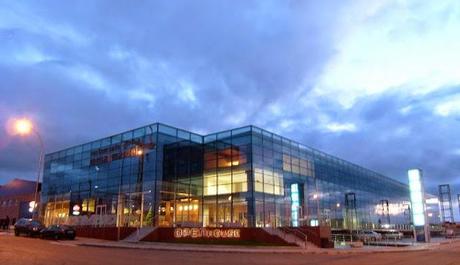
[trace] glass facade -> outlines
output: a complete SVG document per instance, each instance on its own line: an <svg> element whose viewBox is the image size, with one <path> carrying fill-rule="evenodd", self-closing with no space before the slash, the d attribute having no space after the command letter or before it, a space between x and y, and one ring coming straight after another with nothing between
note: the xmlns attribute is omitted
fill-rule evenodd
<svg viewBox="0 0 460 265"><path fill-rule="evenodd" d="M334 228L376 228L383 225L407 224L411 221L408 210L409 194L407 186L387 177L253 126L249 126L203 136L155 122L147 126L46 155L42 193L42 213L45 223L66 223L76 225L117 226L248 227L270 227L327 224Z"/></svg>

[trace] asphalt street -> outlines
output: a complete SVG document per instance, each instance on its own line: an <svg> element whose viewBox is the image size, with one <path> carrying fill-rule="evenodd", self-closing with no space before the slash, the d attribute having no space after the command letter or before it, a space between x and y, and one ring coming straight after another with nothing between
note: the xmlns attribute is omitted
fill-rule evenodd
<svg viewBox="0 0 460 265"><path fill-rule="evenodd" d="M449 265L460 264L460 243L440 246L436 249L426 251L389 253L362 253L329 255L325 254L264 254L260 253L252 254L186 252L182 251L165 251L86 247L78 246L73 241L59 241L43 240L34 238L16 237L9 235L0 235L0 264L11 265L99 265L107 264L114 265L160 264L177 265L191 264L210 265L223 264L234 265L257 264L271 265L290 264L308 264L349 265L367 264L378 265L388 264L395 265Z"/></svg>

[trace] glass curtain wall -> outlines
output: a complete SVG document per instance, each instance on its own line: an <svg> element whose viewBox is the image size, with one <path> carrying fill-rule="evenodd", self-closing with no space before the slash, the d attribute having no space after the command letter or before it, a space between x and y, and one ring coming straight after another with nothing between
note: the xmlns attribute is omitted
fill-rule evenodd
<svg viewBox="0 0 460 265"><path fill-rule="evenodd" d="M157 123L46 155L42 191L42 215L47 223L66 223L75 225L110 226L161 226L260 227L295 226L325 224L338 229L378 228L392 225L409 223L408 212L409 194L407 186L382 175L308 147L254 126L249 126L203 136L165 125Z"/></svg>
<svg viewBox="0 0 460 265"><path fill-rule="evenodd" d="M314 217L316 212L309 210L308 197L313 195L316 191L314 176L313 165L311 158L308 153L301 149L299 145L294 145L288 140L261 129L253 127L252 132L254 179L255 214L256 218L255 226L260 227L292 226L307 225L307 217L310 218Z"/></svg>
<svg viewBox="0 0 460 265"><path fill-rule="evenodd" d="M162 124L158 124L158 131L156 141L155 165L154 194L150 201L154 207L152 207L153 224L156 226L182 226L193 227L202 225L202 195L203 191L202 178L203 153L202 148L202 136L183 130Z"/></svg>
<svg viewBox="0 0 460 265"><path fill-rule="evenodd" d="M321 224L330 226L334 229L354 229L385 228L408 224L410 219L406 216L409 203L409 194L407 186L387 177L354 164L302 145L285 138L256 127L252 127L252 148L254 177L255 223L256 227L311 225Z"/></svg>
<svg viewBox="0 0 460 265"><path fill-rule="evenodd" d="M151 205L151 196L154 177L155 143L157 125L155 124L74 147L46 155L45 162L42 194L43 212L45 224L58 223L67 223L77 225L96 225L140 226L152 223L152 219L147 220Z"/></svg>
<svg viewBox="0 0 460 265"><path fill-rule="evenodd" d="M252 194L247 180L252 176L251 163L251 140L250 127L242 128L209 135L204 137L204 157L203 186L204 190L203 195L203 225L214 227L245 227L249 225L248 214L248 205L252 200Z"/></svg>

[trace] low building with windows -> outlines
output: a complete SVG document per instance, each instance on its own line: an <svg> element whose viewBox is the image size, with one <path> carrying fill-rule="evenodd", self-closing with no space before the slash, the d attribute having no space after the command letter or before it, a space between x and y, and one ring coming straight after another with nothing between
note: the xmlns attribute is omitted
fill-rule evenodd
<svg viewBox="0 0 460 265"><path fill-rule="evenodd" d="M31 204L35 199L35 192L37 188L37 182L33 181L25 180L16 178L4 185L0 186L0 224L4 224L8 219L9 225L13 225L19 218L32 218L32 211ZM38 186L38 192L40 192L41 183ZM37 194L37 199L41 198Z"/></svg>
<svg viewBox="0 0 460 265"><path fill-rule="evenodd" d="M249 126L206 135L201 135L159 123L153 124L48 154L45 158L41 213L46 224L59 223L86 226L129 227L261 227L289 227L327 225L333 228L342 229L378 228L382 226L400 227L408 226L410 222L409 191L407 185L373 171L330 155L254 126Z"/></svg>

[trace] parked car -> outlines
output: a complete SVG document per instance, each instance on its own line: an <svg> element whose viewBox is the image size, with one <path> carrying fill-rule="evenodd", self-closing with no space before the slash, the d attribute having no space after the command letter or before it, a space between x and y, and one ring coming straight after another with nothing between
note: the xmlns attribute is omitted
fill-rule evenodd
<svg viewBox="0 0 460 265"><path fill-rule="evenodd" d="M453 238L455 237L455 233L454 229L450 228L447 228L445 231L445 237L448 238Z"/></svg>
<svg viewBox="0 0 460 265"><path fill-rule="evenodd" d="M391 230L387 231L386 230L383 234L382 232L382 237L385 239L399 240L403 238L403 233L396 230Z"/></svg>
<svg viewBox="0 0 460 265"><path fill-rule="evenodd" d="M15 236L19 236L20 234L24 234L28 236L35 236L40 235L40 231L46 227L39 221L30 219L22 218L15 223L14 228L14 232Z"/></svg>
<svg viewBox="0 0 460 265"><path fill-rule="evenodd" d="M374 231L370 230L362 230L364 231L360 231L357 235L357 238L362 241L377 241L382 239L382 235Z"/></svg>
<svg viewBox="0 0 460 265"><path fill-rule="evenodd" d="M48 238L57 239L55 240L62 239L69 239L73 240L76 236L76 232L74 228L70 226L64 225L50 225L50 226L41 230L40 237L43 239Z"/></svg>

